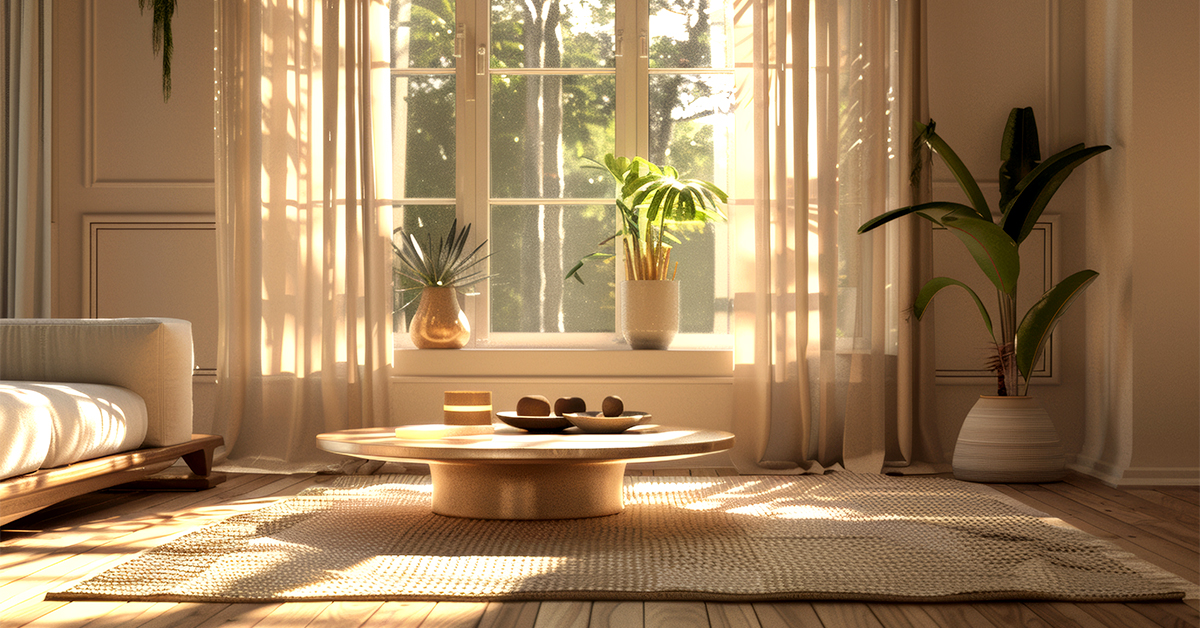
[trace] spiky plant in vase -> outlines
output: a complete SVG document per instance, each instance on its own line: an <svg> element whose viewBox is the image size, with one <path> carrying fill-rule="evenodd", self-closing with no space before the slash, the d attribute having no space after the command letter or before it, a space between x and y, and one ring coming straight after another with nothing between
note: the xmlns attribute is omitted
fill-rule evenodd
<svg viewBox="0 0 1200 628"><path fill-rule="evenodd" d="M490 255L477 256L486 244L486 239L468 253L466 248L472 225L459 230L455 219L451 224L447 235L435 241L432 234L425 234L424 243L414 234L404 232L401 227L393 231L393 248L395 256L394 273L399 281L408 280L416 285L400 289L401 294L418 290L419 294L406 302L401 309L419 298L420 302L409 326L410 336L417 347L423 349L462 348L470 337L469 321L459 305L457 293L492 277L480 266Z"/></svg>

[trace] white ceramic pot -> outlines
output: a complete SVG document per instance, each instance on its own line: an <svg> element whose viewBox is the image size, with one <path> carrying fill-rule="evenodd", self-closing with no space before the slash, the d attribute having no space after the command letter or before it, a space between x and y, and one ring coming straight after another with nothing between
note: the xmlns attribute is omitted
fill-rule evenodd
<svg viewBox="0 0 1200 628"><path fill-rule="evenodd" d="M667 280L627 280L620 283L622 334L632 349L667 349L678 331L679 325L679 282Z"/></svg>
<svg viewBox="0 0 1200 628"><path fill-rule="evenodd" d="M969 481L1006 483L1039 482L1050 482L1062 479L1065 474L1065 455L1055 427L1047 413L1034 398L1027 396L981 396L968 414L960 430L953 458L953 473L956 478Z"/></svg>

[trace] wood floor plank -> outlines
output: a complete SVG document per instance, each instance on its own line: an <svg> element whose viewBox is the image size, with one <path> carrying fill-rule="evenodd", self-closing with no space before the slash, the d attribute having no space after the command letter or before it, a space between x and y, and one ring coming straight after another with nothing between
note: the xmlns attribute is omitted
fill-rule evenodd
<svg viewBox="0 0 1200 628"><path fill-rule="evenodd" d="M383 602L373 601L339 601L330 603L313 621L308 624L307 628L358 628L364 623L382 606Z"/></svg>
<svg viewBox="0 0 1200 628"><path fill-rule="evenodd" d="M972 605L964 603L951 603L947 604L933 604L923 605L922 609L936 622L942 626L961 628L993 628L998 625L991 621Z"/></svg>
<svg viewBox="0 0 1200 628"><path fill-rule="evenodd" d="M488 604L477 628L534 628L540 602L493 602Z"/></svg>
<svg viewBox="0 0 1200 628"><path fill-rule="evenodd" d="M1160 492L1196 506L1200 506L1200 487L1190 486L1192 487L1178 486L1163 486L1155 488Z"/></svg>
<svg viewBox="0 0 1200 628"><path fill-rule="evenodd" d="M229 604L211 617L199 624L187 628L250 628L277 609L282 604L276 603L266 603L262 604Z"/></svg>
<svg viewBox="0 0 1200 628"><path fill-rule="evenodd" d="M375 611L370 618L361 624L361 628L417 628L433 610L438 603L432 602L383 602Z"/></svg>
<svg viewBox="0 0 1200 628"><path fill-rule="evenodd" d="M665 601L646 601L644 607L645 618L644 623L645 628L688 628L698 626L708 626L707 610L703 602Z"/></svg>
<svg viewBox="0 0 1200 628"><path fill-rule="evenodd" d="M77 628L86 624L92 620L117 610L125 602L82 602L80 603L65 604L25 624L29 628Z"/></svg>
<svg viewBox="0 0 1200 628"><path fill-rule="evenodd" d="M1091 617L1073 604L1058 605L1054 603L1040 602L1025 602L1024 605L1049 625L1055 628L1088 628L1080 620L1087 620Z"/></svg>
<svg viewBox="0 0 1200 628"><path fill-rule="evenodd" d="M480 622L487 606L486 602L443 602L438 603L421 624L421 628L475 628Z"/></svg>
<svg viewBox="0 0 1200 628"><path fill-rule="evenodd" d="M224 609L226 605L220 604L194 603L164 603L156 605L141 615L136 623L128 624L128 628L177 628L198 625L210 619Z"/></svg>
<svg viewBox="0 0 1200 628"><path fill-rule="evenodd" d="M576 601L550 601L541 603L535 624L535 628L588 628L592 607L592 602Z"/></svg>
<svg viewBox="0 0 1200 628"><path fill-rule="evenodd" d="M845 626L849 628L880 628L884 626L865 603L849 602L813 602L812 606L824 626Z"/></svg>
<svg viewBox="0 0 1200 628"><path fill-rule="evenodd" d="M747 603L711 603L705 603L710 628L762 628L758 620L752 605Z"/></svg>
<svg viewBox="0 0 1200 628"><path fill-rule="evenodd" d="M1186 604L1171 602L1163 602L1161 603L1145 603L1132 606L1137 610L1146 607L1153 606L1177 616L1185 620L1190 623L1200 625L1200 610Z"/></svg>
<svg viewBox="0 0 1200 628"><path fill-rule="evenodd" d="M1016 602L1004 603L997 602L993 603L974 604L971 606L996 626L1021 626L1027 628L1050 628L1054 625L1047 622L1023 604Z"/></svg>
<svg viewBox="0 0 1200 628"><path fill-rule="evenodd" d="M1115 489L1154 504L1171 512L1183 522L1191 524L1200 521L1200 507L1188 502L1165 494L1153 488L1137 488L1129 488Z"/></svg>
<svg viewBox="0 0 1200 628"><path fill-rule="evenodd" d="M116 608L106 613L93 616L88 622L80 624L80 628L123 628L129 626L136 626L140 623L144 623L152 619L155 615L164 611L167 606L160 603L146 602L118 602ZM78 604L90 604L86 602L72 602L66 606L74 606Z"/></svg>
<svg viewBox="0 0 1200 628"><path fill-rule="evenodd" d="M61 608L67 602L45 602L40 599L23 598L12 603L0 603L0 625L7 626L23 626Z"/></svg>
<svg viewBox="0 0 1200 628"><path fill-rule="evenodd" d="M1152 514L1161 518L1176 517L1180 515L1193 520L1200 519L1200 506L1165 494L1153 487L1135 487L1121 488L1113 487L1095 478L1081 474L1073 473L1064 478L1064 482L1140 509L1145 508L1145 504L1152 504L1148 511Z"/></svg>
<svg viewBox="0 0 1200 628"><path fill-rule="evenodd" d="M291 628L295 626L307 626L323 613L332 602L326 601L319 602L294 602L284 603L270 613L255 625L255 628Z"/></svg>
<svg viewBox="0 0 1200 628"><path fill-rule="evenodd" d="M1131 603L1125 605L1129 608L1153 621L1156 625L1171 628L1197 628L1200 616L1193 612L1188 613L1183 610L1191 611L1190 607L1180 604Z"/></svg>
<svg viewBox="0 0 1200 628"><path fill-rule="evenodd" d="M638 627L644 626L644 603L640 601L597 601L592 604L589 622L589 628L615 628Z"/></svg>
<svg viewBox="0 0 1200 628"><path fill-rule="evenodd" d="M870 603L866 605L885 628L939 628L938 624L926 613L922 609L923 604L893 604Z"/></svg>
<svg viewBox="0 0 1200 628"><path fill-rule="evenodd" d="M1163 539L1177 544L1184 548L1200 546L1200 529L1183 524L1161 512L1151 503L1119 492L1104 485L1082 487L1066 482L1043 485L1046 489L1061 495L1080 504L1136 527L1150 532Z"/></svg>
<svg viewBox="0 0 1200 628"><path fill-rule="evenodd" d="M188 500L197 501L209 500L217 496L227 496L236 494L243 487L256 481L253 475L229 481L217 487L205 491L189 492L139 493L123 494L117 505L104 511L105 518L115 518L130 512L147 511L162 503L175 502L171 507L177 507ZM4 525L6 530L16 526L35 529L42 531L74 527L81 522L94 521L95 517L81 515L77 508L61 513L41 511ZM262 477L262 484L271 480L267 477Z"/></svg>
<svg viewBox="0 0 1200 628"><path fill-rule="evenodd" d="M1185 563L1195 564L1196 559L1187 555L1198 555L1193 549L1176 550L1177 546L1129 525L1080 505L1055 493L1035 485L1021 486L1014 485L1006 487L994 487L1003 492L1025 496L1030 504L1092 535L1109 540L1140 557L1191 582L1200 581L1200 573Z"/></svg>
<svg viewBox="0 0 1200 628"><path fill-rule="evenodd" d="M1088 604L1080 605L1080 608L1093 617L1106 623L1106 625L1121 626L1125 628L1159 628L1158 624L1149 618L1124 604L1111 603L1103 604Z"/></svg>
<svg viewBox="0 0 1200 628"><path fill-rule="evenodd" d="M752 604L760 623L763 628L805 628L822 625L819 617L811 604L806 602L784 602L780 603L756 603Z"/></svg>
<svg viewBox="0 0 1200 628"><path fill-rule="evenodd" d="M6 524L0 534L4 537L0 544L6 551L5 555L0 557L0 568L10 563L7 559L7 549L16 547L61 544L60 535L76 533L81 526L104 520L110 521L119 519L122 514L136 510L141 510L140 506L129 507L131 502L126 501L93 516L67 522L63 522L59 517L44 518L42 511ZM215 489L195 493L198 500L213 499L222 500L226 494ZM251 478L238 478L230 483L236 486L242 484Z"/></svg>

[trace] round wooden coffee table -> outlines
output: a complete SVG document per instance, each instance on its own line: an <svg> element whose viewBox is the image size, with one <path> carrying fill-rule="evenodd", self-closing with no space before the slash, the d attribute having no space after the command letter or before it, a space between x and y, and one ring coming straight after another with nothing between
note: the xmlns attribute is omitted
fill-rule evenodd
<svg viewBox="0 0 1200 628"><path fill-rule="evenodd" d="M429 463L431 473L433 512L443 515L485 519L561 519L612 515L623 510L622 486L626 462L676 459L730 449L735 437L729 432L643 424L621 434L586 434L572 428L560 433L531 433L498 424L492 434L428 439L397 439L394 428L366 428L319 434L318 447L330 452L374 460Z"/></svg>

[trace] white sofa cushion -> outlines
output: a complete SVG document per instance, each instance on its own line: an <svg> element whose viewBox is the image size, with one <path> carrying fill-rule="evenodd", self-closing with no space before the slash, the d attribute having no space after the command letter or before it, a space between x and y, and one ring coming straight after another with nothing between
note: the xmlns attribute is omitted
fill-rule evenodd
<svg viewBox="0 0 1200 628"><path fill-rule="evenodd" d="M15 418L16 430L25 430L35 423L37 430L50 434L47 452L40 466L44 468L60 466L141 447L145 438L148 423L146 405L140 396L127 389L116 386L96 384L57 383L0 381L0 402L7 431L10 409Z"/></svg>
<svg viewBox="0 0 1200 628"><path fill-rule="evenodd" d="M41 404L37 393L0 382L0 450L0 480L38 470L47 458L52 437L52 430L49 417L50 409Z"/></svg>
<svg viewBox="0 0 1200 628"><path fill-rule="evenodd" d="M149 418L145 446L158 447L188 442L191 438L193 361L191 327L188 321L165 318L122 319L0 319L0 380L97 383L123 387L136 393L145 403Z"/></svg>

